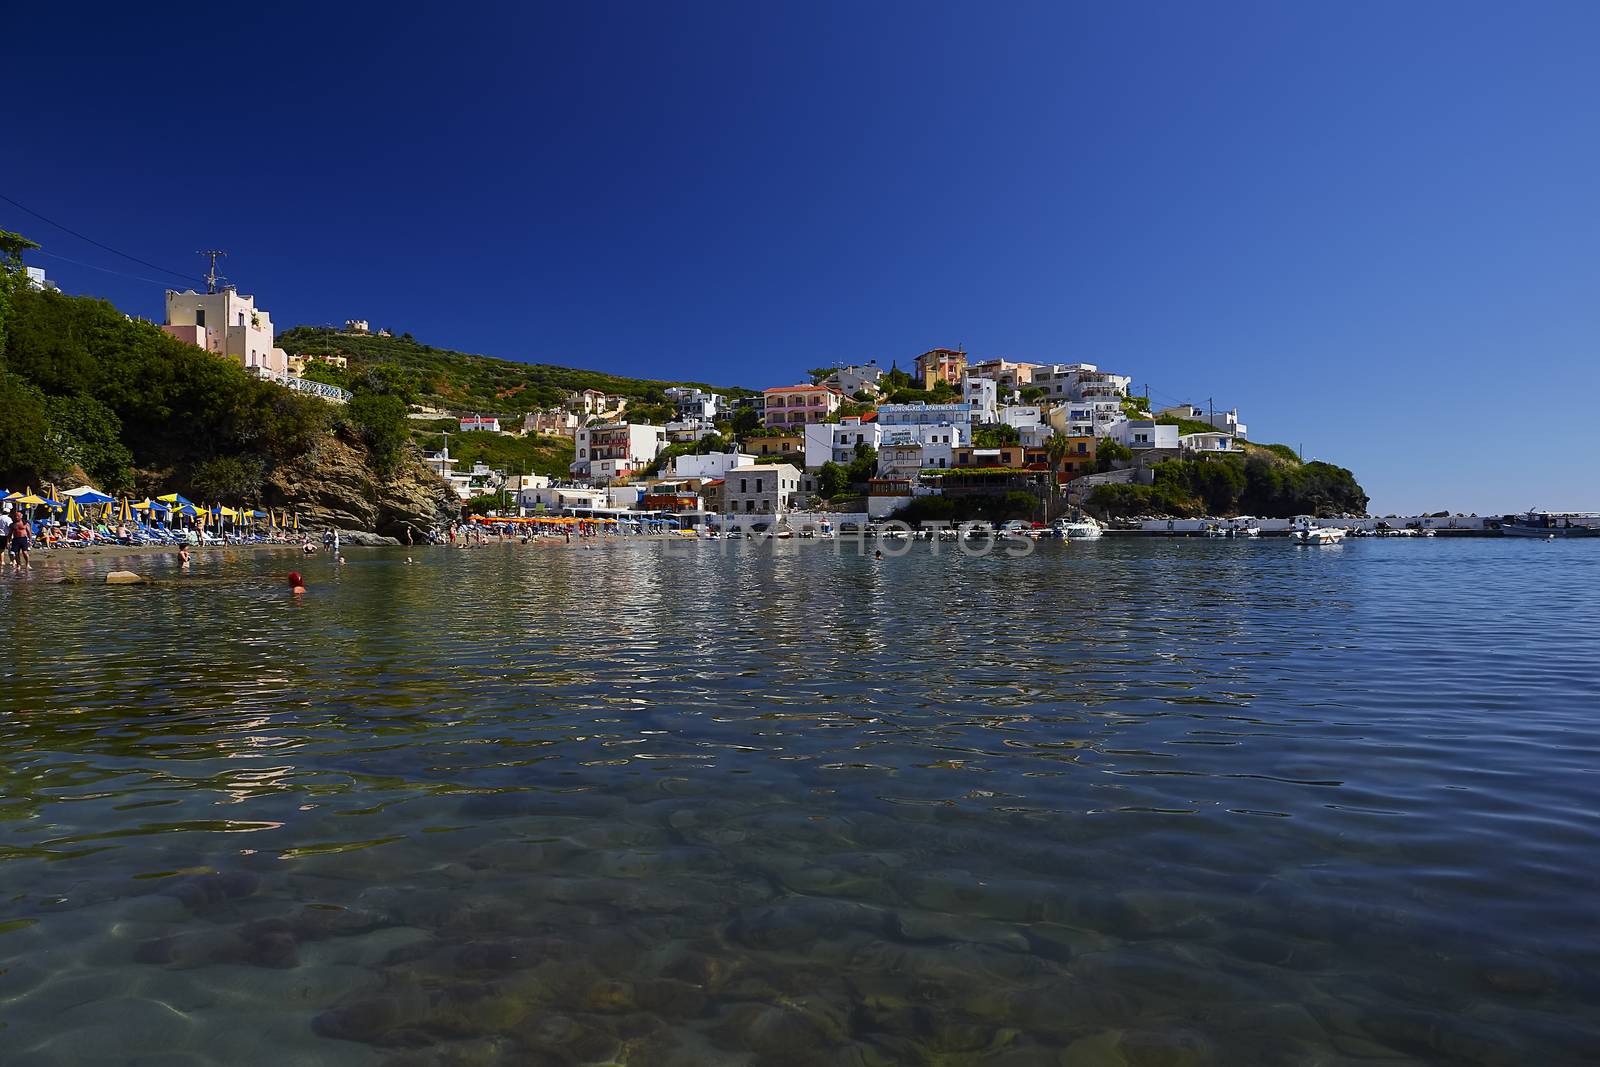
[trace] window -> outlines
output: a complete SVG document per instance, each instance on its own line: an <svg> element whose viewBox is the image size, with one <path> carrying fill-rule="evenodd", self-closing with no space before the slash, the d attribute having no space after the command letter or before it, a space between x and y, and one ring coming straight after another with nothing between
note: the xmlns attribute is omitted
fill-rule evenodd
<svg viewBox="0 0 1600 1067"><path fill-rule="evenodd" d="M747 480L741 477L740 484L740 490L741 494L748 493L747 484Z"/></svg>
<svg viewBox="0 0 1600 1067"><path fill-rule="evenodd" d="M763 490L763 479L757 478L755 481L755 492L760 494Z"/></svg>
<svg viewBox="0 0 1600 1067"><path fill-rule="evenodd" d="M206 325L205 318L205 309L201 308L197 308L195 312L196 326L203 327Z"/></svg>
<svg viewBox="0 0 1600 1067"><path fill-rule="evenodd" d="M244 324L244 314L241 310L238 314L238 320L237 325L243 328Z"/></svg>

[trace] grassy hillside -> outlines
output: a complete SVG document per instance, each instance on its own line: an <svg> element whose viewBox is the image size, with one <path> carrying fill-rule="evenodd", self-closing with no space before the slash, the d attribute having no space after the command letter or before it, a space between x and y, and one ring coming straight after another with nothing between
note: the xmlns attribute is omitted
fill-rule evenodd
<svg viewBox="0 0 1600 1067"><path fill-rule="evenodd" d="M458 461L457 470L466 470L480 460L492 468L516 474L540 474L562 478L567 477L574 454L574 441L570 438L551 435L521 437L484 431L456 432L457 422L449 420L436 423L418 423L412 431L419 446L430 451L438 451L445 439L440 431L449 431L449 454Z"/></svg>
<svg viewBox="0 0 1600 1067"><path fill-rule="evenodd" d="M542 363L524 363L421 344L407 335L392 337L342 334L327 328L299 326L277 336L278 343L292 355L344 355L350 363L346 375L331 374L327 379L349 387L380 367L393 367L403 378L403 385L416 402L433 406L507 416L560 404L568 393L592 388L629 397L643 403L660 403L663 388L675 385L694 385L734 396L750 394L753 390L691 382L639 379Z"/></svg>

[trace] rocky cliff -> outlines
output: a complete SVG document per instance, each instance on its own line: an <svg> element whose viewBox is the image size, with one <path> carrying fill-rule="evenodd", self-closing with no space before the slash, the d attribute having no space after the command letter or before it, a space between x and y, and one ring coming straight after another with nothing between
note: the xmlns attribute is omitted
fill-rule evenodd
<svg viewBox="0 0 1600 1067"><path fill-rule="evenodd" d="M447 483L426 469L415 456L408 456L390 477L379 479L373 474L366 452L336 436L330 436L313 451L274 470L267 482L268 503L275 507L286 507L300 513L303 526L371 531L400 538L408 524L421 533L456 515L459 502Z"/></svg>

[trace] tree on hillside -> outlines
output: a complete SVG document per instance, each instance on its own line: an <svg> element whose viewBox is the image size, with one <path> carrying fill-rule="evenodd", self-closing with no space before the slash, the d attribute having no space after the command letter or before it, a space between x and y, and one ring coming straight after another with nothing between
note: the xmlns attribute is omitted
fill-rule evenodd
<svg viewBox="0 0 1600 1067"><path fill-rule="evenodd" d="M875 447L861 440L854 447L854 459L846 469L851 484L863 484L876 476L878 455Z"/></svg>
<svg viewBox="0 0 1600 1067"><path fill-rule="evenodd" d="M22 255L26 251L39 248L38 244L18 233L0 229L0 357L4 357L6 326L10 301L10 294L26 285Z"/></svg>
<svg viewBox="0 0 1600 1067"><path fill-rule="evenodd" d="M257 503L260 499L265 477L265 466L258 456L241 455L215 457L196 464L190 473L190 484L202 500Z"/></svg>
<svg viewBox="0 0 1600 1067"><path fill-rule="evenodd" d="M815 385L819 384L834 373L833 368L825 367L811 368L807 372L811 379L811 383Z"/></svg>
<svg viewBox="0 0 1600 1067"><path fill-rule="evenodd" d="M132 454L122 441L122 422L111 409L91 396L79 394L65 397L49 397L44 407L49 421L48 444L63 466L78 466L101 490L114 493L130 491L133 486Z"/></svg>
<svg viewBox="0 0 1600 1067"><path fill-rule="evenodd" d="M1096 454L1096 472L1103 473L1116 469L1116 464L1130 462L1134 457L1131 449L1109 438L1103 438L1097 443Z"/></svg>
<svg viewBox="0 0 1600 1067"><path fill-rule="evenodd" d="M731 426L733 433L738 436L743 437L761 428L762 422L759 414L753 406L744 406L736 410Z"/></svg>
<svg viewBox="0 0 1600 1067"><path fill-rule="evenodd" d="M819 468L816 478L817 493L824 498L831 498L843 495L849 490L850 476L846 468L832 461L827 461Z"/></svg>
<svg viewBox="0 0 1600 1067"><path fill-rule="evenodd" d="M981 426L973 431L972 439L974 447L993 448L1019 445L1020 441L1020 430L1008 424L1000 424Z"/></svg>
<svg viewBox="0 0 1600 1067"><path fill-rule="evenodd" d="M38 479L57 465L60 459L51 450L49 443L49 423L44 396L41 391L19 375L0 369L0 475L8 486L25 486L28 479Z"/></svg>
<svg viewBox="0 0 1600 1067"><path fill-rule="evenodd" d="M385 474L394 471L410 438L406 404L397 396L358 392L345 407L345 419L368 449L375 470Z"/></svg>

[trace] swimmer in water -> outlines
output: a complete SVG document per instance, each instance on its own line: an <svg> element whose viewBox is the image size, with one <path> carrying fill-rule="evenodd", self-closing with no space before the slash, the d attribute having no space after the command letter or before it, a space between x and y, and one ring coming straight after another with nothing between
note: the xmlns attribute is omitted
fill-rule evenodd
<svg viewBox="0 0 1600 1067"><path fill-rule="evenodd" d="M297 595L304 594L306 589L301 576L298 572L289 572L288 579L292 594Z"/></svg>
<svg viewBox="0 0 1600 1067"><path fill-rule="evenodd" d="M190 565L190 557L186 543L180 547L179 557L181 568L187 569Z"/></svg>

